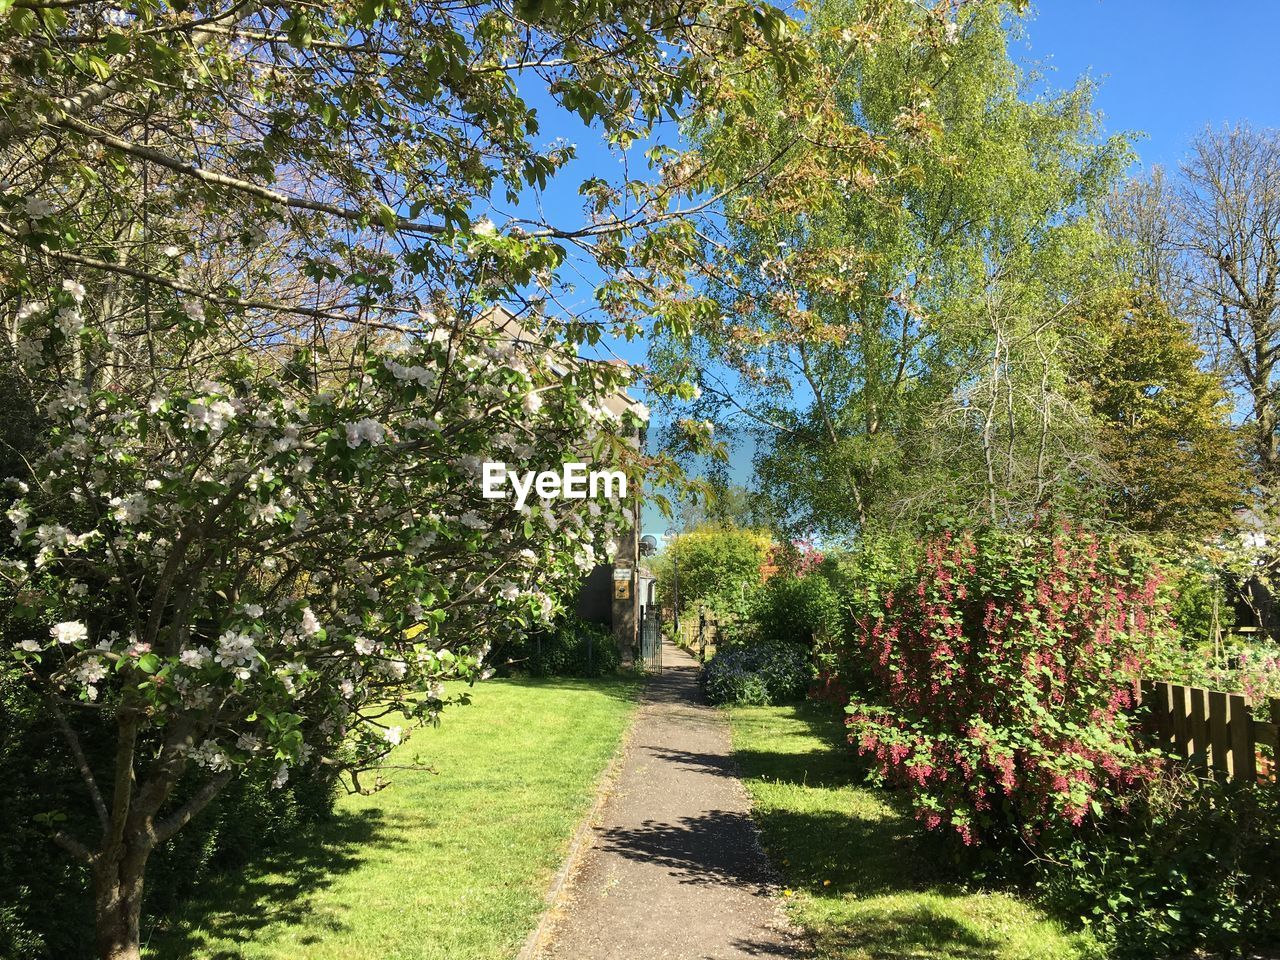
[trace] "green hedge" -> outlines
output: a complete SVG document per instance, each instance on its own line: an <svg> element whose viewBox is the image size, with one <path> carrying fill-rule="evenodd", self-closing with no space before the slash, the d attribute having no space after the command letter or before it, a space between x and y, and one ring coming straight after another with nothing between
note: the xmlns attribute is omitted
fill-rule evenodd
<svg viewBox="0 0 1280 960"><path fill-rule="evenodd" d="M506 660L509 669L534 676L562 676L591 677L608 675L617 672L622 663L616 641L608 628L571 616L565 618L552 629L536 632L506 648Z"/></svg>

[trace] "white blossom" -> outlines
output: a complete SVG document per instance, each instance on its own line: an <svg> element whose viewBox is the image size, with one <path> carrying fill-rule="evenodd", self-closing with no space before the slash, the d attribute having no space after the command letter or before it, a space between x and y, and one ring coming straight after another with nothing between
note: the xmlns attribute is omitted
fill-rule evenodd
<svg viewBox="0 0 1280 960"><path fill-rule="evenodd" d="M312 609L309 606L304 608L302 612L301 629L308 636L313 636L319 633L322 628Z"/></svg>
<svg viewBox="0 0 1280 960"><path fill-rule="evenodd" d="M367 442L371 445L378 445L384 441L386 432L382 424L372 419L366 418L359 421L344 424L348 446L353 449L358 448L362 443Z"/></svg>
<svg viewBox="0 0 1280 960"><path fill-rule="evenodd" d="M250 635L233 631L228 631L219 637L216 661L219 665L232 670L241 679L247 679L258 667L258 652Z"/></svg>
<svg viewBox="0 0 1280 960"><path fill-rule="evenodd" d="M200 646L182 651L179 658L181 663L188 668L197 669L201 667L208 662L212 655L210 649L206 646Z"/></svg>
<svg viewBox="0 0 1280 960"><path fill-rule="evenodd" d="M50 630L51 637L61 644L71 644L85 642L88 637L87 626L81 621L64 621L54 625Z"/></svg>

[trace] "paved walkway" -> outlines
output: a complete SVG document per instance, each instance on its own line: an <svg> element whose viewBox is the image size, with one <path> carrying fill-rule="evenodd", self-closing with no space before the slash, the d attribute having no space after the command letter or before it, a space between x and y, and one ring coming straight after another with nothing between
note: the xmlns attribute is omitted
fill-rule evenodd
<svg viewBox="0 0 1280 960"><path fill-rule="evenodd" d="M696 680L696 662L669 643L663 648L665 671L650 682L615 783L595 826L592 844L580 861L559 904L555 907L538 956L550 960L723 960L800 955L776 895L772 876L749 815L749 799L732 766L727 720L703 701Z"/></svg>

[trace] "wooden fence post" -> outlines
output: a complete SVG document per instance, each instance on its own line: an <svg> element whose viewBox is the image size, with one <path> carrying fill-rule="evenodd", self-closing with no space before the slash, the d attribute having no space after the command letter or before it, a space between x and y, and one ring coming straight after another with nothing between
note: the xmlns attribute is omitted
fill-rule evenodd
<svg viewBox="0 0 1280 960"><path fill-rule="evenodd" d="M1230 748L1228 699L1226 693L1211 690L1208 695L1208 705L1209 709L1211 752L1210 767L1220 780L1229 779L1231 767L1228 753Z"/></svg>
<svg viewBox="0 0 1280 960"><path fill-rule="evenodd" d="M1228 699L1230 714L1231 768L1231 778L1238 782L1255 783L1257 778L1256 759L1256 751L1252 728L1252 721L1245 698L1241 695L1229 694Z"/></svg>
<svg viewBox="0 0 1280 960"><path fill-rule="evenodd" d="M1209 770L1209 752L1206 695L1207 691L1201 688L1191 687L1189 691L1190 699L1190 729L1192 740L1189 753L1191 763L1197 768L1205 771Z"/></svg>
<svg viewBox="0 0 1280 960"><path fill-rule="evenodd" d="M1190 735L1187 696L1187 688L1181 685L1171 683L1167 685L1169 710L1172 720L1173 745L1174 751L1181 760L1189 756L1189 743Z"/></svg>

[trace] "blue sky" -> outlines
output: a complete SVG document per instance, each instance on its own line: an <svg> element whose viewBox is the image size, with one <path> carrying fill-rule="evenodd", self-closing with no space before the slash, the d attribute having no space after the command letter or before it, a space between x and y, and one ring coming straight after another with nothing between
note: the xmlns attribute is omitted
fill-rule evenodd
<svg viewBox="0 0 1280 960"><path fill-rule="evenodd" d="M1027 43L1020 48L1025 62L1040 61L1052 69L1050 82L1064 87L1086 72L1102 82L1096 100L1110 131L1144 131L1148 136L1135 144L1143 163L1175 166L1184 156L1188 142L1204 127L1246 120L1259 127L1280 127L1280 78L1276 71L1276 46L1280 33L1280 4L1273 0L1041 0L1026 24Z"/></svg>

